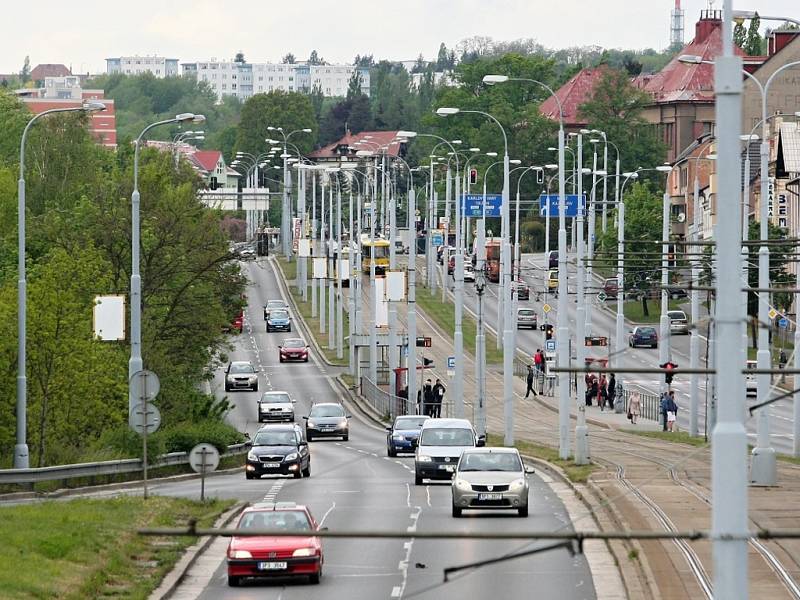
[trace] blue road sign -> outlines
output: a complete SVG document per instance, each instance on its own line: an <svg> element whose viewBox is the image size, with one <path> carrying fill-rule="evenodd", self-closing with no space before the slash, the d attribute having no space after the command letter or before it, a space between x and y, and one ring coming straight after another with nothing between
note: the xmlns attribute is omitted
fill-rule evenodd
<svg viewBox="0 0 800 600"><path fill-rule="evenodd" d="M550 217L559 217L559 198L558 194L543 194L539 196L540 208L540 216L546 216L546 208L549 202L550 208ZM566 211L565 216L572 217L577 217L578 209L578 198L577 194L565 194ZM584 193L582 205L585 209L586 201L586 197Z"/></svg>
<svg viewBox="0 0 800 600"><path fill-rule="evenodd" d="M444 237L442 232L438 230L434 230L431 233L432 246L436 247L444 245Z"/></svg>
<svg viewBox="0 0 800 600"><path fill-rule="evenodd" d="M462 212L466 217L473 218L481 218L483 215L483 194L462 194L462 201L461 208ZM499 194L486 194L486 208L485 217L501 217L502 196Z"/></svg>
<svg viewBox="0 0 800 600"><path fill-rule="evenodd" d="M556 340L552 339L548 340L545 340L545 350L549 352L553 352L556 351Z"/></svg>
<svg viewBox="0 0 800 600"><path fill-rule="evenodd" d="M452 370L456 369L455 368L455 356L448 356L447 361L447 369Z"/></svg>
<svg viewBox="0 0 800 600"><path fill-rule="evenodd" d="M778 322L779 327L783 329L789 328L788 327L788 319L785 317L781 317Z"/></svg>

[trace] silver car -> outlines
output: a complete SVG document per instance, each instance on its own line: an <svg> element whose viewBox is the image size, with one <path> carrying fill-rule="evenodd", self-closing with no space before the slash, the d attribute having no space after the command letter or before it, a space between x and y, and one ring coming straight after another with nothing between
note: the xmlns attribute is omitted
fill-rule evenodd
<svg viewBox="0 0 800 600"><path fill-rule="evenodd" d="M228 364L225 375L225 392L245 389L254 391L258 391L258 373L250 361L234 361Z"/></svg>
<svg viewBox="0 0 800 600"><path fill-rule="evenodd" d="M526 474L533 471L524 466L517 449L512 448L490 447L463 450L452 480L452 517L460 517L464 509L506 509L517 510L520 517L528 517L528 500L529 486Z"/></svg>
<svg viewBox="0 0 800 600"><path fill-rule="evenodd" d="M680 310L669 310L667 314L669 321L670 334L684 334L688 335L689 333L688 319L684 311Z"/></svg>
<svg viewBox="0 0 800 600"><path fill-rule="evenodd" d="M263 393L258 403L258 419L259 423L266 421L284 421L293 422L295 416L294 409L294 405L296 401L289 396L288 392L282 391L269 391Z"/></svg>

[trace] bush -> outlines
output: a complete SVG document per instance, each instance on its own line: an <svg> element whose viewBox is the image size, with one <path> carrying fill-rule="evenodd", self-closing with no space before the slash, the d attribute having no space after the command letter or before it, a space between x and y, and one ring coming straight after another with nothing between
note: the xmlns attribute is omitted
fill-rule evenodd
<svg viewBox="0 0 800 600"><path fill-rule="evenodd" d="M224 452L230 444L242 443L245 439L243 434L228 424L218 421L202 421L195 423L183 423L164 430L162 434L166 452L190 451L194 446L200 443L209 443L215 446L220 453Z"/></svg>
<svg viewBox="0 0 800 600"><path fill-rule="evenodd" d="M131 429L128 425L105 431L94 445L94 454L106 453L110 456L122 458L142 458L142 436ZM148 455L151 459L166 452L162 433L158 432L148 436Z"/></svg>

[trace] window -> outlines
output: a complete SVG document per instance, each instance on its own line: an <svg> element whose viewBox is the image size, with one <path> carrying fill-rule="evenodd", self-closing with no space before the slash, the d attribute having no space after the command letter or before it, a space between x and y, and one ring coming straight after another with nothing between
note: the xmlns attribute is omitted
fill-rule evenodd
<svg viewBox="0 0 800 600"><path fill-rule="evenodd" d="M233 83L231 86L231 89L235 90L237 88L237 84Z"/></svg>
<svg viewBox="0 0 800 600"><path fill-rule="evenodd" d="M221 86L221 89L225 90L226 88L227 90L227 86L224 82Z"/></svg>
<svg viewBox="0 0 800 600"><path fill-rule="evenodd" d="M237 75L236 74L232 74L232 79L237 79Z"/></svg>
<svg viewBox="0 0 800 600"><path fill-rule="evenodd" d="M258 79L258 81L263 81L263 76L259 76Z"/></svg>

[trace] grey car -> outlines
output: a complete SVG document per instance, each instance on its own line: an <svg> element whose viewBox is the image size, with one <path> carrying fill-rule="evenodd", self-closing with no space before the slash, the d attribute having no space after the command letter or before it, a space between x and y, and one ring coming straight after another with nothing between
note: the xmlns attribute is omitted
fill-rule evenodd
<svg viewBox="0 0 800 600"><path fill-rule="evenodd" d="M260 423L266 421L283 421L294 422L294 406L295 402L286 391L269 391L263 393L258 403L258 420Z"/></svg>
<svg viewBox="0 0 800 600"><path fill-rule="evenodd" d="M345 441L349 440L349 423L350 415L347 415L343 406L338 403L317 403L312 406L309 415L302 418L306 421L305 433L307 441L311 441L317 438L324 437L339 437Z"/></svg>
<svg viewBox="0 0 800 600"><path fill-rule="evenodd" d="M225 377L225 391L245 390L258 391L258 374L256 370L249 361L233 361L227 366Z"/></svg>
<svg viewBox="0 0 800 600"><path fill-rule="evenodd" d="M533 471L525 468L517 450L513 448L489 447L463 450L452 480L452 517L461 517L464 509L505 509L516 510L520 517L528 517L528 503L529 486L526 474Z"/></svg>
<svg viewBox="0 0 800 600"><path fill-rule="evenodd" d="M669 320L669 328L671 334L682 334L689 335L689 328L687 316L683 310L670 310L666 313Z"/></svg>

